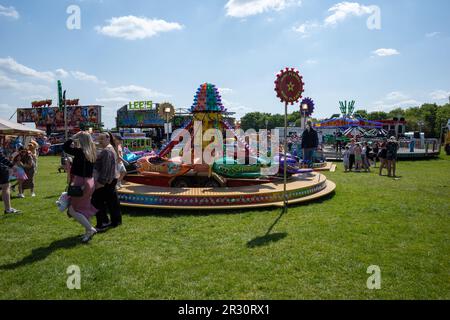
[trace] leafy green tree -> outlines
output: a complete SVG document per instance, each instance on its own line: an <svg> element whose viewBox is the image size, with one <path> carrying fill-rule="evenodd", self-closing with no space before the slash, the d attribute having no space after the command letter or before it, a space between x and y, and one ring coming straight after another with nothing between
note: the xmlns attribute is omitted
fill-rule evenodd
<svg viewBox="0 0 450 320"><path fill-rule="evenodd" d="M439 137L441 131L441 127L446 124L450 116L450 104L439 106L435 104L425 104L421 106L405 109L397 108L389 112L377 111L368 113L366 110L357 110L356 113L369 120L384 120L403 117L407 120L406 131L419 131L419 122L423 122L422 129L427 137ZM247 130L251 128L258 130L266 128L265 122L268 120L268 129L272 129L276 127L284 127L284 114L274 114L257 112L253 112L247 114L241 118L241 125L242 129ZM299 128L301 125L301 116L298 110L288 114L288 123L295 123ZM314 122L318 122L318 119L310 119Z"/></svg>
<svg viewBox="0 0 450 320"><path fill-rule="evenodd" d="M435 104L425 104L420 107L422 118L424 121L425 125L423 129L424 132L426 136L431 137L435 137L439 135L436 131L436 121L437 105Z"/></svg>
<svg viewBox="0 0 450 320"><path fill-rule="evenodd" d="M387 120L388 118L388 114L386 112L380 111L376 111L374 112L370 112L368 115L367 119L370 120Z"/></svg>
<svg viewBox="0 0 450 320"><path fill-rule="evenodd" d="M353 113L356 114L360 116L365 119L369 118L368 117L368 113L367 110L358 110Z"/></svg>
<svg viewBox="0 0 450 320"><path fill-rule="evenodd" d="M405 115L405 110L404 110L400 108L396 108L388 113L388 119L397 117L398 118L404 117Z"/></svg>
<svg viewBox="0 0 450 320"><path fill-rule="evenodd" d="M442 127L445 126L450 118L450 104L446 104L446 105L439 107L436 113L436 130L439 135L440 135Z"/></svg>

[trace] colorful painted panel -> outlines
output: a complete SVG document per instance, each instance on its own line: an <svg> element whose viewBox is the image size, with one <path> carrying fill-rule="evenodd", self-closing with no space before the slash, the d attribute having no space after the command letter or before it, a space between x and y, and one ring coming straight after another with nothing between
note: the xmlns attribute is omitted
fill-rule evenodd
<svg viewBox="0 0 450 320"><path fill-rule="evenodd" d="M40 108L29 108L17 109L17 123L35 123L37 129L48 131L49 127L52 132L64 131L64 112L60 111L58 107L44 107ZM96 128L101 124L101 106L72 106L67 108L68 129L71 131L79 131L81 125L85 128L91 127Z"/></svg>

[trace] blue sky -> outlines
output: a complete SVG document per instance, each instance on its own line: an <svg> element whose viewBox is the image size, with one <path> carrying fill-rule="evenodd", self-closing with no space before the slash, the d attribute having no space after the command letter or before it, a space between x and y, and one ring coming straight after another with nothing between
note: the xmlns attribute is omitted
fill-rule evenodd
<svg viewBox="0 0 450 320"><path fill-rule="evenodd" d="M338 112L338 100L356 100L356 108L387 111L396 107L410 107L426 102L445 103L450 95L450 21L448 17L450 2L446 0L377 0L352 2L305 0L173 0L163 1L141 0L83 0L62 1L58 0L22 1L0 0L0 117L9 118L17 107L29 107L31 101L52 98L56 104L56 80L60 79L70 98L80 98L82 104L99 104L105 106L103 119L108 127L113 127L116 110L128 101L142 100L171 101L177 108L190 106L197 87L204 82L210 82L221 88L225 107L241 116L250 111L282 113L283 109L273 90L275 74L286 66L299 68L305 83L305 96L312 97L316 104L315 117L326 117ZM81 29L67 29L66 22L70 15L66 11L71 4L80 7ZM382 23L368 28L367 19L377 17L378 12Z"/></svg>

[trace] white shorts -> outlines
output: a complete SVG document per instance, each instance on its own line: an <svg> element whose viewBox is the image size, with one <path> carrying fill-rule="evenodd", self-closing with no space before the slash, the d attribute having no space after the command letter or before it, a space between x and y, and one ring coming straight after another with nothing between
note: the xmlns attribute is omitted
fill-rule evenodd
<svg viewBox="0 0 450 320"><path fill-rule="evenodd" d="M125 165L124 166L123 162L119 163L117 165L117 170L120 174L124 173L128 173L127 172Z"/></svg>

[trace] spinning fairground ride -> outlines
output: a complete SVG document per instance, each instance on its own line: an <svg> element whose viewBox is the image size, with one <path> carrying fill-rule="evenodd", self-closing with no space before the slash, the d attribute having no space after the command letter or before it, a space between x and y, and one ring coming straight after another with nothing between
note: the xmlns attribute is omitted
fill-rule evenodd
<svg viewBox="0 0 450 320"><path fill-rule="evenodd" d="M176 209L180 210L191 209L204 209L208 210L283 206L285 194L290 204L294 204L319 198L333 192L336 186L323 175L308 168L304 168L298 158L288 155L262 155L238 132L233 127L224 117L227 112L221 101L221 96L215 86L205 82L197 90L191 110L192 116L156 154L143 154L135 158L136 173L128 174L124 185L118 192L120 201L123 206L151 208ZM284 165L288 174L288 182L284 191L283 177L280 173L284 171ZM203 160L205 153L210 153L214 161ZM244 153L246 161L239 160L238 155ZM200 157L194 145L201 146Z"/></svg>

